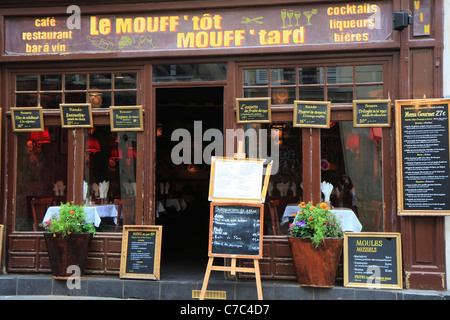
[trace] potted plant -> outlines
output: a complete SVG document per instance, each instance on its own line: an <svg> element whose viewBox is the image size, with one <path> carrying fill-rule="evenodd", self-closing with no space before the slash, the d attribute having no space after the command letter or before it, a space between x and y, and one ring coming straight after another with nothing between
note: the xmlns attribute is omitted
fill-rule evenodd
<svg viewBox="0 0 450 320"><path fill-rule="evenodd" d="M298 211L294 216L293 222L289 227L289 243L296 272L297 280L300 285L323 287L330 287L334 285L338 266L341 257L343 244L343 234L340 222L336 217L334 213L330 212L327 203L324 202L314 205L310 202L300 202Z"/></svg>
<svg viewBox="0 0 450 320"><path fill-rule="evenodd" d="M45 231L44 235L47 247L52 272L54 279L66 279L71 276L74 269L68 269L69 266L77 266L79 269L79 275L81 278L84 274L84 269L87 258L89 244L95 232L95 226L91 223L87 223L84 206L74 205L73 201L69 203L61 204L61 208L58 215L43 223Z"/></svg>

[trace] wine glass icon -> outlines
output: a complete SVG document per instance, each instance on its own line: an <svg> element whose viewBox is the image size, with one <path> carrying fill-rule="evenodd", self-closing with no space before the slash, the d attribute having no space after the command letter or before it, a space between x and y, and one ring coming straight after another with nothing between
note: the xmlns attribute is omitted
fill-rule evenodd
<svg viewBox="0 0 450 320"><path fill-rule="evenodd" d="M293 14L293 10L288 10L287 12L287 16L289 20L289 24L288 27L292 27L291 18L292 20Z"/></svg>
<svg viewBox="0 0 450 320"><path fill-rule="evenodd" d="M308 22L307 20L307 25L311 25L310 20L310 19L312 16L313 15L317 14L318 10L317 12L317 9L311 9L313 10L304 12L304 14L307 18Z"/></svg>
<svg viewBox="0 0 450 320"><path fill-rule="evenodd" d="M281 12L281 16L283 23L283 24L282 28L286 28L285 23L286 13L286 9L282 9Z"/></svg>
<svg viewBox="0 0 450 320"><path fill-rule="evenodd" d="M296 19L296 23L295 26L299 26L299 19L301 15L301 12L299 11L295 11L294 15Z"/></svg>

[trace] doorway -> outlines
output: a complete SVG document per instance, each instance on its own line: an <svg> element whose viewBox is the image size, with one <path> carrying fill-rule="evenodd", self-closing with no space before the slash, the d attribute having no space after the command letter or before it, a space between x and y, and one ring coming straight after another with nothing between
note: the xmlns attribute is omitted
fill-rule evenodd
<svg viewBox="0 0 450 320"><path fill-rule="evenodd" d="M203 158L203 151L212 141L203 141L203 133L209 129L216 129L223 133L223 109L224 87L185 87L183 88L156 88L156 119L157 125L155 194L156 200L156 223L163 226L162 257L162 263L166 269L189 268L203 270L206 266L208 255L209 217L209 203L208 198L210 171L210 161L205 162Z"/></svg>

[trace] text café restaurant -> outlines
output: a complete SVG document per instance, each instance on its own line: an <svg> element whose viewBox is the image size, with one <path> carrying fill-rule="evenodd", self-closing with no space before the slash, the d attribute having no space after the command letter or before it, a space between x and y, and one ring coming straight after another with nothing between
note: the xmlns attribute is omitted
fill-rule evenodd
<svg viewBox="0 0 450 320"><path fill-rule="evenodd" d="M397 123L396 102L417 99L443 99L443 0L422 0L412 1L388 0L360 1L253 1L251 5L240 1L138 1L82 1L76 6L70 1L22 1L0 4L1 21L0 92L2 150L1 175L2 189L0 223L4 225L2 268L8 273L51 273L41 225L46 209L39 211L31 202L50 197L52 207L67 201L83 204L112 207L112 213L105 209L95 222L96 233L90 247L86 274L119 275L123 225L162 225L162 266L188 261L204 270L208 256L210 155L227 156L236 152L238 129L255 131L255 140L245 144L245 153L256 158L270 158L274 163L265 201L263 257L260 261L261 279L296 279L288 243L289 208L301 201L321 202L327 195L332 206L350 209L361 227L352 231L401 233L404 288L445 290L447 286L445 255L445 215L450 213L448 197L422 200L420 210L409 210L415 202L406 200L415 192L396 180L402 153L396 142ZM298 101L329 102L329 120L325 127L303 126L293 117ZM354 125L354 101L387 101L388 123ZM114 131L110 115L112 107L130 107L142 110L142 128ZM269 101L270 121L245 121L236 116L237 101ZM62 105L89 104L92 127L64 126L61 122ZM43 131L25 131L13 124L13 108L42 111ZM114 204L122 200L122 216L118 218ZM353 197L346 199L339 190L351 190ZM323 182L333 185L326 193L323 189ZM276 209L278 216L272 217L270 209Z"/></svg>

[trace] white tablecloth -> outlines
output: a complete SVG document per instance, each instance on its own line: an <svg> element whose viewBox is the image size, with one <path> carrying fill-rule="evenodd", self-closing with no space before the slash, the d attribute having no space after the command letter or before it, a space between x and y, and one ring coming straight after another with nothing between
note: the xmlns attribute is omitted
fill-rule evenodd
<svg viewBox="0 0 450 320"><path fill-rule="evenodd" d="M114 223L117 224L117 206L113 204L107 204L105 205L101 205L85 206L86 220L89 223L93 223L95 227L99 227L102 217L110 217L114 218ZM59 211L61 207L59 206L50 206L47 210L45 215L43 219L43 223L51 219L54 214L57 218L59 215Z"/></svg>
<svg viewBox="0 0 450 320"><path fill-rule="evenodd" d="M329 211L334 213L341 223L342 229L345 232L359 232L362 230L362 226L360 222L353 211L349 209L345 208L334 208ZM287 223L292 214L297 213L298 209L297 203L296 205L290 205L286 206L286 207L281 220L281 224Z"/></svg>

